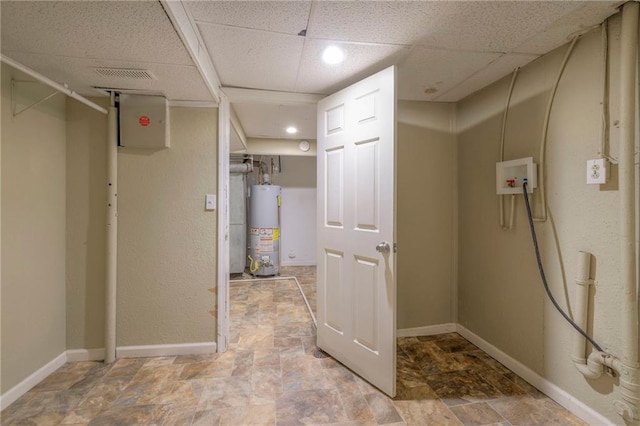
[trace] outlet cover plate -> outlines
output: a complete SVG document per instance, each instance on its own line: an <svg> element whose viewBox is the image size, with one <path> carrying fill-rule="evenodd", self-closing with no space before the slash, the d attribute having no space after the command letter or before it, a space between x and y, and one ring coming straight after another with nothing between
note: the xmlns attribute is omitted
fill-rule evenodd
<svg viewBox="0 0 640 426"><path fill-rule="evenodd" d="M605 184L607 180L608 165L606 159L601 158L597 159L587 160L586 177L586 184Z"/></svg>

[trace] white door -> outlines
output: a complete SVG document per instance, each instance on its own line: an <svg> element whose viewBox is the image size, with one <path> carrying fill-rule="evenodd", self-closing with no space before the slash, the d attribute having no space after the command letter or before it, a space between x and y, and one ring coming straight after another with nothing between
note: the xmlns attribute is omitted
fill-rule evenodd
<svg viewBox="0 0 640 426"><path fill-rule="evenodd" d="M396 293L394 260L395 208L394 186L395 122L395 67L390 67L318 102L318 226L317 345L389 396L395 396L396 353L395 320Z"/></svg>

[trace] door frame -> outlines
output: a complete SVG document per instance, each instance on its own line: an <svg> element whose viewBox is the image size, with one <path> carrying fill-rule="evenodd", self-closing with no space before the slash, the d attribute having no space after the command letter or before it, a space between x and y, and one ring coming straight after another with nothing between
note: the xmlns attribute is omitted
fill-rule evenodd
<svg viewBox="0 0 640 426"><path fill-rule="evenodd" d="M228 207L229 197L229 163L231 118L229 98L221 91L218 112L218 154L217 211L217 315L217 353L224 353L228 347L229 325L229 274L230 269L229 220L229 211Z"/></svg>

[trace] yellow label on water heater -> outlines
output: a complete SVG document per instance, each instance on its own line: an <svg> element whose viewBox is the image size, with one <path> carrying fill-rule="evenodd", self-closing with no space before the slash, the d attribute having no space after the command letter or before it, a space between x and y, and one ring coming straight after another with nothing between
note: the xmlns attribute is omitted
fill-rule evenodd
<svg viewBox="0 0 640 426"><path fill-rule="evenodd" d="M280 239L280 229L278 228L273 228L273 240L276 241Z"/></svg>

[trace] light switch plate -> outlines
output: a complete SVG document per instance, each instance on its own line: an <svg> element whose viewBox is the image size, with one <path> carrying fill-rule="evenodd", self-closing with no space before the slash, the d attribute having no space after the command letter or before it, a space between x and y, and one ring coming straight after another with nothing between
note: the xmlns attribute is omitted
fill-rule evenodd
<svg viewBox="0 0 640 426"><path fill-rule="evenodd" d="M215 210L216 208L216 195L214 194L206 194L205 210L208 210L206 211Z"/></svg>

